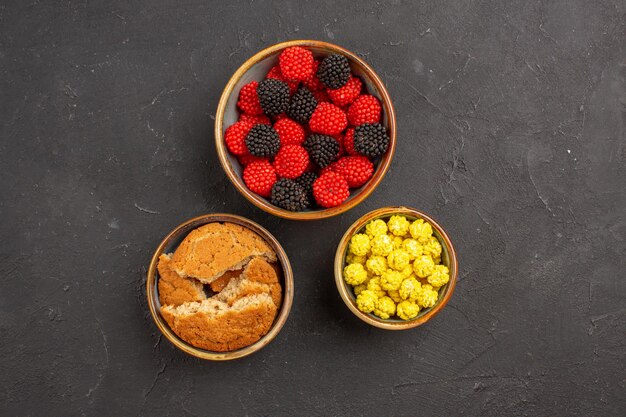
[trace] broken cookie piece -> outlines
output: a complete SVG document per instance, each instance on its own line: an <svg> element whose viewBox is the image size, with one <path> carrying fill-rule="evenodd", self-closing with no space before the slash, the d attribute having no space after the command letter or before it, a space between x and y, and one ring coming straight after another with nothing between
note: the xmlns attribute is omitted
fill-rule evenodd
<svg viewBox="0 0 626 417"><path fill-rule="evenodd" d="M172 330L180 337L195 347L220 352L236 350L253 344L268 332L272 325L278 309L269 295L262 293L248 296L238 299L231 305L211 298L200 302L186 303L178 307L170 306L165 306L161 308L162 315Z"/></svg>
<svg viewBox="0 0 626 417"><path fill-rule="evenodd" d="M172 258L172 268L181 276L195 278L208 285L221 276L227 271L240 269L254 257L262 257L271 262L276 262L276 254L266 242L256 233L242 226L232 223L210 223L193 230L183 241L176 250Z"/></svg>
<svg viewBox="0 0 626 417"><path fill-rule="evenodd" d="M159 298L162 305L172 305L177 306L186 302L201 301L207 298L204 292L202 283L192 278L181 277L177 272L171 269L171 256L168 254L162 254L159 258L159 262L157 267L159 274L158 286Z"/></svg>

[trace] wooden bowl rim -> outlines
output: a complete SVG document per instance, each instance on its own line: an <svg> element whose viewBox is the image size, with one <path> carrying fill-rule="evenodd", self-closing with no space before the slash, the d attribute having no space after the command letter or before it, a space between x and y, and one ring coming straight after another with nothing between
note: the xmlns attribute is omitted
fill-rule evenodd
<svg viewBox="0 0 626 417"><path fill-rule="evenodd" d="M277 239L267 230L252 220L237 215L222 213L212 213L196 217L179 224L162 240L152 256L147 273L146 286L146 294L151 315L160 332L175 346L186 353L202 359L216 361L226 361L245 357L263 348L275 338L285 324L293 303L294 287L293 272L287 255ZM155 288L157 284L157 266L159 257L171 240L179 237L183 233L187 234L196 228L212 222L232 222L248 228L262 237L275 250L283 271L283 300L280 310L267 334L253 344L237 350L228 352L214 352L192 346L174 333L169 327L159 312Z"/></svg>
<svg viewBox="0 0 626 417"><path fill-rule="evenodd" d="M335 280L337 288L342 299L348 308L360 319L366 323L379 328L389 330L405 330L417 327L427 322L441 311L449 301L456 286L458 275L458 262L455 248L448 235L440 224L430 216L423 212L413 208L402 206L389 206L374 210L362 216L350 226L341 239L336 252L334 266ZM385 320L360 311L350 297L348 286L343 280L344 256L349 240L353 235L370 221L374 219L389 216L395 214L406 215L424 219L432 225L443 239L450 258L450 279L443 297L425 314L414 319L402 322Z"/></svg>
<svg viewBox="0 0 626 417"><path fill-rule="evenodd" d="M339 46L327 42L312 40L293 40L276 44L262 50L254 55L242 64L229 80L223 92L218 105L215 118L215 135L216 147L219 160L229 179L246 199L259 208L275 216L293 220L315 220L335 216L353 208L367 198L374 190L382 180L389 168L395 152L396 142L396 122L395 111L388 92L382 81L374 70L363 60L353 53ZM346 202L337 207L312 211L294 212L277 207L249 190L245 185L242 179L235 171L228 159L228 153L223 138L223 117L228 100L241 77L260 61L276 53L281 50L293 46L300 46L320 48L344 55L352 62L357 64L372 82L376 90L380 94L382 108L386 115L390 140L389 147L369 182Z"/></svg>

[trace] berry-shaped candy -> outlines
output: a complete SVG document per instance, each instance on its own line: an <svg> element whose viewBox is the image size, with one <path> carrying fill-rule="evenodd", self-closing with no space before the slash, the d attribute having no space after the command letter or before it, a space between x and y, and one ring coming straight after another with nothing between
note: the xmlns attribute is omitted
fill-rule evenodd
<svg viewBox="0 0 626 417"><path fill-rule="evenodd" d="M404 320L409 320L415 318L418 314L421 308L415 302L407 301L403 301L397 304L396 315L400 318Z"/></svg>
<svg viewBox="0 0 626 417"><path fill-rule="evenodd" d="M333 103L339 107L343 107L348 105L352 103L360 94L362 86L361 80L357 77L351 77L348 81L344 86L337 89L328 89L327 92Z"/></svg>
<svg viewBox="0 0 626 417"><path fill-rule="evenodd" d="M303 85L307 87L309 90L314 91L323 90L325 87L320 81L317 76L317 72L319 65L318 61L314 60L313 65L313 71L311 75L307 79L303 81Z"/></svg>
<svg viewBox="0 0 626 417"><path fill-rule="evenodd" d="M347 154L352 155L359 155L359 153L355 150L354 145L354 128L348 128L346 131L345 135L343 137L342 142L343 148Z"/></svg>
<svg viewBox="0 0 626 417"><path fill-rule="evenodd" d="M342 175L346 180L350 188L356 188L363 185L372 177L374 166L372 162L367 157L361 156L346 156L339 159L339 160L332 164L332 170Z"/></svg>
<svg viewBox="0 0 626 417"><path fill-rule="evenodd" d="M249 163L244 169L243 176L244 182L249 189L259 195L265 197L269 197L273 186L277 179L275 170L268 160L260 160Z"/></svg>
<svg viewBox="0 0 626 417"><path fill-rule="evenodd" d="M292 81L283 76L280 69L280 65L276 65L270 70L266 76L266 79L274 79L286 82L289 88L289 93L292 94L297 90L299 82L297 81Z"/></svg>
<svg viewBox="0 0 626 417"><path fill-rule="evenodd" d="M289 145L291 144L300 145L304 142L305 138L305 132L303 127L299 124L293 120L287 117L284 117L275 122L274 127L279 136L281 146Z"/></svg>
<svg viewBox="0 0 626 417"><path fill-rule="evenodd" d="M368 236L364 234L356 234L352 236L350 241L350 245L349 249L351 253L355 255L362 256L367 255L370 249L370 240Z"/></svg>
<svg viewBox="0 0 626 417"><path fill-rule="evenodd" d="M296 121L303 124L308 123L318 103L317 100L308 88L304 87L300 87L292 97L287 111L287 115Z"/></svg>
<svg viewBox="0 0 626 417"><path fill-rule="evenodd" d="M314 60L312 52L309 50L298 46L286 48L279 56L279 62L281 73L286 79L294 81L305 81L313 74L314 66Z"/></svg>
<svg viewBox="0 0 626 417"><path fill-rule="evenodd" d="M271 191L271 203L277 206L290 211L300 211L307 207L308 201L305 193L301 186L292 180L283 178L276 181Z"/></svg>
<svg viewBox="0 0 626 417"><path fill-rule="evenodd" d="M390 140L385 128L380 124L376 123L374 124L363 124L355 128L354 133L354 148L357 152L370 158L375 158L384 154L388 148Z"/></svg>
<svg viewBox="0 0 626 417"><path fill-rule="evenodd" d="M303 174L309 163L309 157L307 151L302 146L296 145L284 145L279 150L274 160L274 165L277 175L283 178L294 179Z"/></svg>
<svg viewBox="0 0 626 417"><path fill-rule="evenodd" d="M341 134L337 134L339 135L333 135L332 137L336 139L339 145L339 148L338 157L341 157L345 155L345 152L343 146L343 135Z"/></svg>
<svg viewBox="0 0 626 417"><path fill-rule="evenodd" d="M333 172L327 172L319 177L313 184L313 192L316 202L321 206L327 208L339 206L341 204L349 197L349 188L345 179L340 175Z"/></svg>
<svg viewBox="0 0 626 417"><path fill-rule="evenodd" d="M311 160L315 162L319 167L323 168L331 164L337 158L339 150L339 144L334 138L324 135L310 135L305 141L303 145L304 147L309 153Z"/></svg>
<svg viewBox="0 0 626 417"><path fill-rule="evenodd" d="M311 116L309 124L311 131L328 135L336 135L341 133L347 126L347 118L345 113L336 105L329 103L319 103L317 107Z"/></svg>
<svg viewBox="0 0 626 417"><path fill-rule="evenodd" d="M224 134L224 140L227 147L230 152L235 155L243 155L248 153L245 141L249 132L255 124L247 121L238 121L227 128Z"/></svg>
<svg viewBox="0 0 626 417"><path fill-rule="evenodd" d="M337 89L344 86L348 81L350 77L350 67L348 59L344 55L333 54L324 58L317 69L317 75L320 81L328 88L333 89Z"/></svg>
<svg viewBox="0 0 626 417"><path fill-rule="evenodd" d="M273 157L278 151L280 147L280 140L276 131L270 125L257 124L248 131L245 141L246 146L250 154L260 157Z"/></svg>
<svg viewBox="0 0 626 417"><path fill-rule="evenodd" d="M312 93L319 104L320 103L327 102L331 102L331 100L328 94L325 89L320 90L312 91Z"/></svg>
<svg viewBox="0 0 626 417"><path fill-rule="evenodd" d="M346 283L353 286L361 284L367 279L367 273L364 268L362 264L355 263L349 265L344 268L344 279Z"/></svg>
<svg viewBox="0 0 626 417"><path fill-rule="evenodd" d="M251 163L257 161L267 160L265 158L257 157L250 154L246 152L246 153L237 157L240 164L245 167Z"/></svg>
<svg viewBox="0 0 626 417"><path fill-rule="evenodd" d="M283 81L275 79L267 79L260 82L257 88L257 92L261 108L266 116L276 116L286 111L289 105L290 96L289 93L289 86Z"/></svg>
<svg viewBox="0 0 626 417"><path fill-rule="evenodd" d="M241 111L247 114L252 115L261 115L263 111L260 104L258 95L257 94L258 82L252 81L242 87L239 93L239 97L237 105Z"/></svg>
<svg viewBox="0 0 626 417"><path fill-rule="evenodd" d="M267 116L263 115L264 114L259 115L241 114L239 121L244 122L251 122L254 124L270 124L270 120Z"/></svg>
<svg viewBox="0 0 626 417"><path fill-rule="evenodd" d="M311 203L314 199L313 194L313 184L318 177L318 175L313 172L305 172L295 180L304 190Z"/></svg>
<svg viewBox="0 0 626 417"><path fill-rule="evenodd" d="M355 99L348 109L348 120L352 126L358 126L365 123L379 123L382 109L380 103L376 97L369 95L362 95Z"/></svg>

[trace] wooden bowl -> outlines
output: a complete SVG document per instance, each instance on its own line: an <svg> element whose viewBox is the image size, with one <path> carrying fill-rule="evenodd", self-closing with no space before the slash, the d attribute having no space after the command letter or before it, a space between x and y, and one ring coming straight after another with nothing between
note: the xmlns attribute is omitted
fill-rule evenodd
<svg viewBox="0 0 626 417"><path fill-rule="evenodd" d="M366 214L359 219L346 231L339 244L335 256L334 269L336 285L342 299L349 309L361 320L375 327L390 330L404 330L416 327L425 323L441 311L448 302L454 290L458 274L458 265L456 252L452 243L445 231L435 220L426 214L415 209L406 207L384 207ZM442 246L442 263L450 269L450 281L439 290L439 298L436 305L430 308L421 310L417 317L406 321L398 318L382 319L372 314L365 313L359 310L356 305L356 298L351 287L344 282L343 272L350 239L354 234L358 233L369 221L380 218L385 220L395 214L406 216L408 220L423 219L431 224L433 229L433 234L440 242Z"/></svg>
<svg viewBox="0 0 626 417"><path fill-rule="evenodd" d="M280 331L287 319L293 302L294 288L293 275L289 260L284 250L275 237L262 227L253 221L239 216L228 214L207 214L187 221L179 225L165 237L156 250L151 260L148 270L146 284L146 292L150 312L158 328L172 344L186 353L206 360L222 361L240 358L251 354L261 349L273 340ZM264 239L272 248L275 252L282 269L282 278L283 298L281 307L268 333L252 345L237 350L226 352L214 352L195 347L183 340L172 331L161 315L158 293L158 275L157 266L160 254L173 252L184 238L193 230L205 224L213 222L229 222L238 224L252 230Z"/></svg>
<svg viewBox="0 0 626 417"><path fill-rule="evenodd" d="M393 106L387 90L378 76L370 66L352 52L330 43L312 40L295 40L274 45L257 53L245 62L234 74L227 84L220 99L215 118L215 137L218 156L221 164L229 178L238 190L252 203L266 212L281 217L296 220L314 220L334 216L353 208L369 196L378 185L389 168L395 151L396 139L396 121ZM251 81L261 81L272 67L278 63L278 56L283 49L293 46L301 46L311 50L316 57L332 54L342 54L348 58L353 73L361 78L368 93L377 97L380 101L383 109L381 122L387 129L390 139L389 148L379 161L372 177L364 186L352 191L350 197L342 205L331 208L310 209L302 212L288 211L271 204L269 200L254 193L247 188L242 178L242 168L236 158L229 153L225 145L223 136L225 129L238 120L238 111L236 105L240 88Z"/></svg>

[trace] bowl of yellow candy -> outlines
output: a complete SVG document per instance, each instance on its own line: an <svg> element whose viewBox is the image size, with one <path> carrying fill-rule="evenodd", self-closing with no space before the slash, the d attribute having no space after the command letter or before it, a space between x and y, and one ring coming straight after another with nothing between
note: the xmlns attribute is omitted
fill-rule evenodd
<svg viewBox="0 0 626 417"><path fill-rule="evenodd" d="M455 249L446 232L437 222L423 212L408 207L384 207L364 215L349 228L340 241L336 254L334 267L336 284L342 299L351 311L363 321L376 327L392 330L403 330L419 326L432 318L446 305L454 290L458 273L458 264Z"/></svg>

